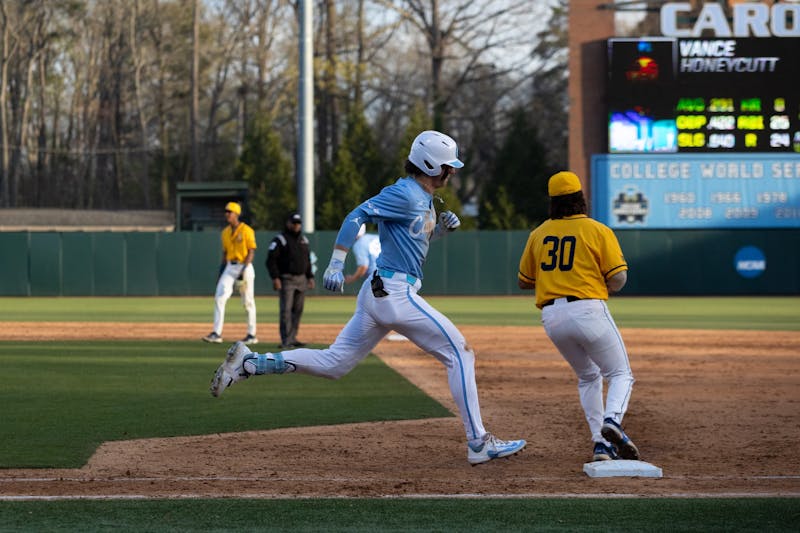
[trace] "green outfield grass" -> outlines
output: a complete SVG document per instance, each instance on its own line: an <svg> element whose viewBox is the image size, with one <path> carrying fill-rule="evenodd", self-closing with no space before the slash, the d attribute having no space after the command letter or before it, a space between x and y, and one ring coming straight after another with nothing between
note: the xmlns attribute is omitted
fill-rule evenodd
<svg viewBox="0 0 800 533"><path fill-rule="evenodd" d="M747 329L800 331L800 297L630 297L620 296L608 302L619 327L714 329ZM96 297L30 298L2 297L0 301L0 321L59 321L188 322L212 324L213 298L185 297L180 298L150 297L100 298ZM540 311L535 308L532 296L510 296L506 297L429 297L428 301L453 320L454 324L505 325L539 325ZM355 297L315 296L307 298L303 322L308 324L319 323L342 324L349 319L355 307ZM256 298L259 322L278 322L278 298L263 296ZM244 321L245 314L238 299L233 297L228 304L227 321Z"/></svg>
<svg viewBox="0 0 800 533"><path fill-rule="evenodd" d="M370 356L348 375L336 382L302 375L271 376L242 382L215 400L208 391L210 379L223 358L225 347L197 342L116 342L0 342L0 359L3 363L4 384L0 391L3 426L0 441L0 468L43 467L77 468L83 465L100 443L113 440L190 435L355 422L454 416L448 411L375 357Z"/></svg>
<svg viewBox="0 0 800 533"><path fill-rule="evenodd" d="M331 381L298 375L258 378L270 383L265 387L255 379L238 385L216 400L207 392L211 376L224 354L225 347L192 341L0 342L0 360L4 365L4 385L0 389L3 426L0 441L0 467L80 467L100 443L107 440L199 434L306 425L449 416L453 415L371 355L343 380ZM22 531L418 531L795 531L800 520L800 498L664 499L640 498L507 498L212 500L3 501L0 485L0 531ZM800 331L800 297L651 298L621 297L610 300L611 310L621 327L749 329ZM212 298L0 298L0 321L126 321L191 322L211 325ZM428 300L457 324L518 325L541 326L531 297L432 297ZM304 323L342 323L350 317L356 301L351 297L311 297L307 302ZM259 297L259 322L277 321L277 298ZM228 322L245 320L239 302L234 298L229 304ZM262 417L257 406L266 406Z"/></svg>
<svg viewBox="0 0 800 533"><path fill-rule="evenodd" d="M772 532L795 531L800 519L800 500L787 498L763 499L658 499L648 498L626 499L599 498L585 499L464 499L386 499L198 500L0 502L1 531L137 531L160 532L185 531L242 531L365 532L468 531L499 532L536 531L571 532L673 532Z"/></svg>

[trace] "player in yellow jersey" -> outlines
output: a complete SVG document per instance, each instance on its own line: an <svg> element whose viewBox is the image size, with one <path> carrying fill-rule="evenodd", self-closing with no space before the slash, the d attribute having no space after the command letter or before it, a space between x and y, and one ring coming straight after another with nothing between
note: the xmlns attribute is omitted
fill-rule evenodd
<svg viewBox="0 0 800 533"><path fill-rule="evenodd" d="M254 344L258 342L256 335L256 309L254 295L254 284L255 274L252 262L254 258L256 246L255 231L249 226L238 219L241 214L241 204L234 202L229 202L225 207L225 217L228 224L222 231L221 237L222 245L222 262L215 295L214 330L202 339L207 342L221 343L226 304L233 292L234 286L238 281L242 302L247 314L247 336L241 340L247 344Z"/></svg>
<svg viewBox="0 0 800 533"><path fill-rule="evenodd" d="M627 280L627 265L617 238L611 229L587 216L587 206L579 178L574 173L563 171L549 178L550 218L531 232L519 263L518 284L521 289L535 289L537 307L542 310L542 323L548 336L577 375L580 400L594 441L593 460L639 459L638 449L622 429L621 422L626 412L634 381L624 343L606 304L609 294L621 290ZM609 382L605 405L603 399L603 377Z"/></svg>

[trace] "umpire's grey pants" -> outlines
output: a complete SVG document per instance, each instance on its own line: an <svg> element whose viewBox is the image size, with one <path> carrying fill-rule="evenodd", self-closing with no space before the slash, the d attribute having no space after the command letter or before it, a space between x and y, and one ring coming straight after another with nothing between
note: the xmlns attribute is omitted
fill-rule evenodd
<svg viewBox="0 0 800 533"><path fill-rule="evenodd" d="M279 304L280 322L279 331L282 345L289 346L297 342L297 334L301 317L304 309L304 300L305 292L308 286L308 280L305 275L281 274L281 281L282 287L279 294L280 298Z"/></svg>

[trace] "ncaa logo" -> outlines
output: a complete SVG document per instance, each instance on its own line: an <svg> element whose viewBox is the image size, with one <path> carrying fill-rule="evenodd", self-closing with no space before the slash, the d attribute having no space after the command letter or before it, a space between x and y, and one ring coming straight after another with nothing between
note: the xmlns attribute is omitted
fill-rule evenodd
<svg viewBox="0 0 800 533"><path fill-rule="evenodd" d="M734 266L739 275L745 278L751 279L760 276L766 269L766 258L763 252L758 248L754 246L745 246L738 250L734 258Z"/></svg>

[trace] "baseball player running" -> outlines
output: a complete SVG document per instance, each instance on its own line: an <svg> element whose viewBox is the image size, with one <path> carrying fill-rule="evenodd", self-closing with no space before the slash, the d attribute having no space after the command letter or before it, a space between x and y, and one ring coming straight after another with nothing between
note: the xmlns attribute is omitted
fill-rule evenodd
<svg viewBox="0 0 800 533"><path fill-rule="evenodd" d="M634 381L624 343L606 304L609 293L620 291L627 281L627 266L618 241L611 229L587 216L587 207L579 178L572 172L560 172L549 178L550 218L531 232L519 264L518 284L521 289L535 289L537 307L542 310L542 322L546 333L577 375L579 395L594 444L592 460L639 459L638 449L622 429L621 423L627 408ZM608 381L607 398L603 403L603 377Z"/></svg>
<svg viewBox="0 0 800 533"><path fill-rule="evenodd" d="M455 141L447 135L434 131L424 131L414 139L405 167L408 175L361 204L347 215L338 233L331 259L323 278L325 289L342 292L344 284L344 261L363 223L377 223L382 250L372 276L363 283L358 295L355 313L328 349L298 349L275 353L254 354L242 343L233 344L211 382L211 393L216 396L235 383L255 375L295 372L335 379L342 377L354 368L390 330L395 330L435 357L446 367L450 389L460 414L467 439L467 460L473 465L516 454L526 446L526 440L502 441L485 430L481 416L475 379L474 354L461 333L449 319L428 304L418 293L422 285L422 267L428 252L430 242L458 228L461 222L453 212L442 212L437 222L432 200L434 190L445 186L456 168L462 167Z"/></svg>

